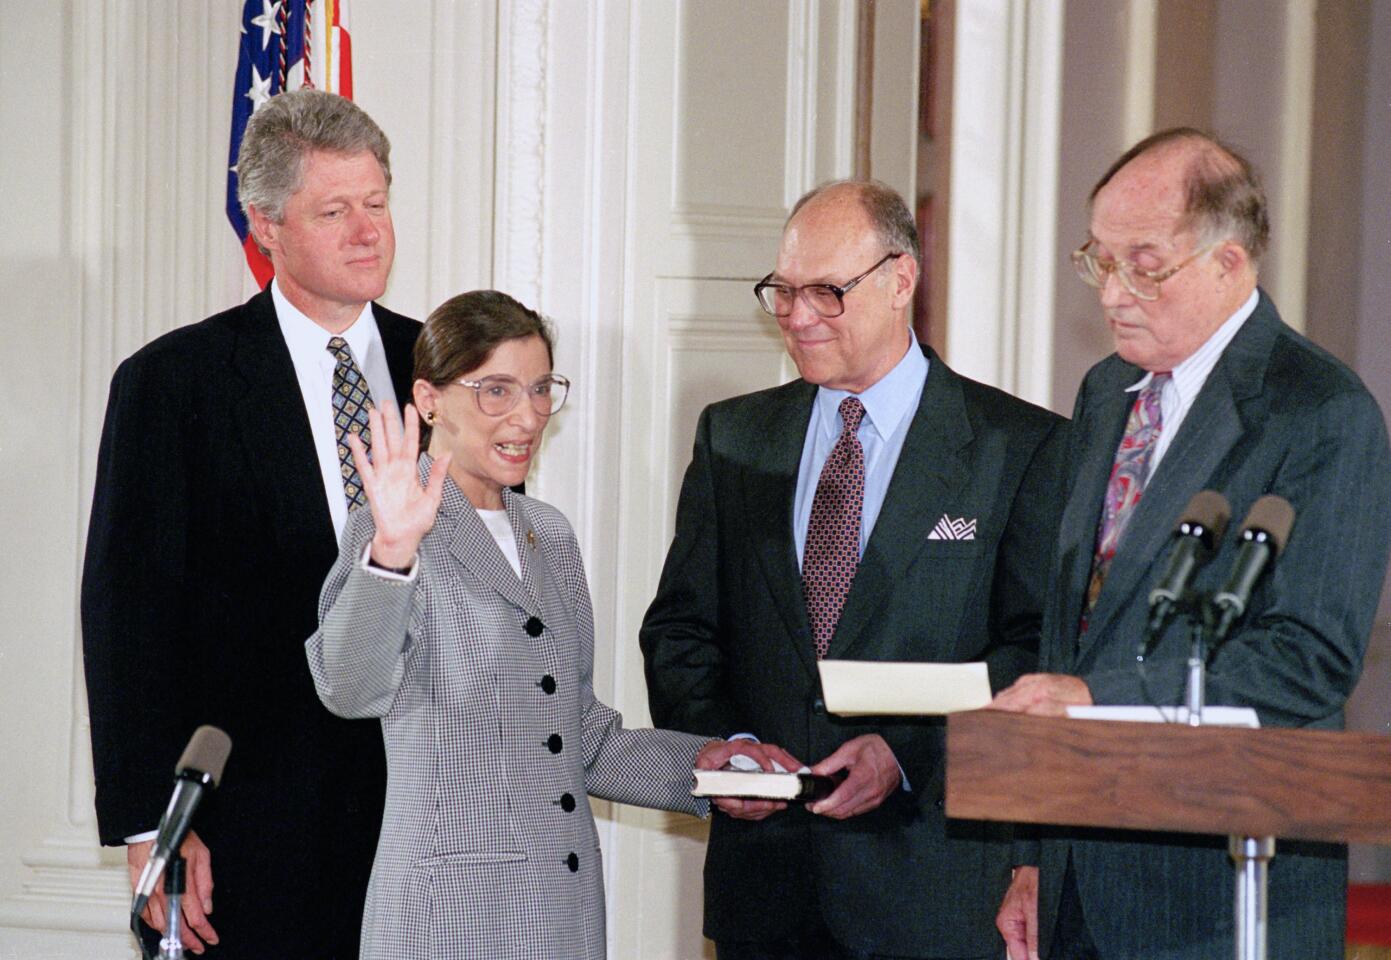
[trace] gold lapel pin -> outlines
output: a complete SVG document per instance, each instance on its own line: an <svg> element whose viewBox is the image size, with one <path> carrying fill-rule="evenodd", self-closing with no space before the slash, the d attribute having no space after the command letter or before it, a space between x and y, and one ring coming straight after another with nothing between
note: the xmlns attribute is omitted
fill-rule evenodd
<svg viewBox="0 0 1391 960"><path fill-rule="evenodd" d="M536 546L536 541L534 532L532 529L528 529L526 536L528 546L534 550Z"/></svg>

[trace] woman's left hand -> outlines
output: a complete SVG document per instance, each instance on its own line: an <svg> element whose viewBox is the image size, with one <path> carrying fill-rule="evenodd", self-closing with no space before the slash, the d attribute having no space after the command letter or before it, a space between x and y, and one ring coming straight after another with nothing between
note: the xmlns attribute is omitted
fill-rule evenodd
<svg viewBox="0 0 1391 960"><path fill-rule="evenodd" d="M403 568L411 566L420 542L432 527L442 496L442 489L450 459L448 452L433 461L426 486L422 487L418 478L419 421L414 406L406 404L403 426L374 409L369 412L369 426L373 442L370 460L359 437L351 434L347 437L369 504L376 529L371 546L371 560L382 567Z"/></svg>

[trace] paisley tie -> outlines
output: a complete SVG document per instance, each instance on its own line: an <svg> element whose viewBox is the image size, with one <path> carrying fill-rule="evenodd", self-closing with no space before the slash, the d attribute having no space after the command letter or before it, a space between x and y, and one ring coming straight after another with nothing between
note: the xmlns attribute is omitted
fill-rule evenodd
<svg viewBox="0 0 1391 960"><path fill-rule="evenodd" d="M1129 415L1123 436L1115 455L1098 528L1094 558L1080 630L1084 632L1127 525L1141 499L1148 475L1151 457L1162 430L1161 396L1164 385L1171 379L1171 373L1154 373L1149 383L1139 393Z"/></svg>

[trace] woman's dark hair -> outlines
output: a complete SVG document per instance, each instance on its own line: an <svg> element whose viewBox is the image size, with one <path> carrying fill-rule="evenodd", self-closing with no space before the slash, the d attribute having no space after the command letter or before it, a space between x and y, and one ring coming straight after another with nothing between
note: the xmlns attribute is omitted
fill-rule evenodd
<svg viewBox="0 0 1391 960"><path fill-rule="evenodd" d="M537 312L526 307L509 295L493 290L478 290L457 295L444 302L429 315L415 344L413 380L423 380L437 387L445 386L486 363L497 347L509 340L538 336L545 345L550 363L554 364L554 343L550 324ZM422 423L422 445L428 442L429 426Z"/></svg>

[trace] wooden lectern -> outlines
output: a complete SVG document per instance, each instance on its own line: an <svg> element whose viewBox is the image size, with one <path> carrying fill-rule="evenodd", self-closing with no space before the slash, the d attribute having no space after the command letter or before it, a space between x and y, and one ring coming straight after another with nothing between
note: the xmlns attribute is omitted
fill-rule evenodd
<svg viewBox="0 0 1391 960"><path fill-rule="evenodd" d="M983 710L949 716L947 731L946 814L952 818L1091 827L1230 835L1237 866L1238 956L1244 956L1242 938L1256 911L1261 915L1260 948L1264 947L1264 872L1271 838L1391 844L1391 735L1277 728L1247 729L1108 721L1041 718Z"/></svg>

